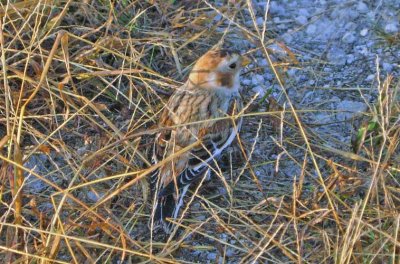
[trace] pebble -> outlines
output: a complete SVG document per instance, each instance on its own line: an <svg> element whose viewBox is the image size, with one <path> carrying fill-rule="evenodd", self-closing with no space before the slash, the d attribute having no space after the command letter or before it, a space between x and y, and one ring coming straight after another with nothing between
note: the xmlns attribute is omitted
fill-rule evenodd
<svg viewBox="0 0 400 264"><path fill-rule="evenodd" d="M222 15L218 14L214 17L213 21L214 19L214 22L218 22L222 20L223 16L222 18Z"/></svg>
<svg viewBox="0 0 400 264"><path fill-rule="evenodd" d="M95 193L91 191L88 191L87 193L87 197L90 201L95 202L97 202L102 195L98 194L100 195L98 195Z"/></svg>
<svg viewBox="0 0 400 264"><path fill-rule="evenodd" d="M275 75L271 73L267 72L264 76L266 80L273 80L275 77Z"/></svg>
<svg viewBox="0 0 400 264"><path fill-rule="evenodd" d="M257 27L258 26L260 26L258 27L263 26L264 22L264 18L262 17L258 17L256 20Z"/></svg>
<svg viewBox="0 0 400 264"><path fill-rule="evenodd" d="M356 37L354 33L355 32L349 32L345 33L345 34L342 39L342 41L348 44L351 44L355 42L357 38Z"/></svg>
<svg viewBox="0 0 400 264"><path fill-rule="evenodd" d="M354 22L351 22L347 23L344 27L344 29L347 31L353 31L357 28L357 24L354 23Z"/></svg>
<svg viewBox="0 0 400 264"><path fill-rule="evenodd" d="M242 82L243 85L247 86L251 85L252 81L249 79L243 79Z"/></svg>
<svg viewBox="0 0 400 264"><path fill-rule="evenodd" d="M253 74L252 81L252 85L256 86L264 83L264 79L263 75L259 74L255 74L254 76Z"/></svg>
<svg viewBox="0 0 400 264"><path fill-rule="evenodd" d="M384 27L384 31L389 34L397 33L399 31L398 24L394 22L390 23L389 23Z"/></svg>
<svg viewBox="0 0 400 264"><path fill-rule="evenodd" d="M358 1L357 7L357 11L360 11L358 12L365 14L366 12L367 14L369 10L367 5L364 2L360 1L359 3Z"/></svg>
<svg viewBox="0 0 400 264"><path fill-rule="evenodd" d="M352 54L348 54L347 56L346 63L349 64L353 63L355 60L355 56Z"/></svg>
<svg viewBox="0 0 400 264"><path fill-rule="evenodd" d="M307 24L308 20L306 16L305 16L299 15L301 16L297 16L295 19L295 21L298 23L296 24L303 25Z"/></svg>
<svg viewBox="0 0 400 264"><path fill-rule="evenodd" d="M256 86L252 88L252 91L259 94L259 98L262 98L265 94L266 93L264 88L261 86Z"/></svg>
<svg viewBox="0 0 400 264"><path fill-rule="evenodd" d="M279 17L274 17L273 20L274 23L279 23L281 21Z"/></svg>
<svg viewBox="0 0 400 264"><path fill-rule="evenodd" d="M322 41L325 42L326 42L338 35L337 32L337 25L332 20L326 19L322 19L318 21L318 23L317 28L321 28L322 29L317 36L317 39Z"/></svg>
<svg viewBox="0 0 400 264"><path fill-rule="evenodd" d="M207 255L207 259L210 260L215 260L217 256L217 254L213 252L212 253L208 253Z"/></svg>
<svg viewBox="0 0 400 264"><path fill-rule="evenodd" d="M366 81L368 82L374 80L375 78L375 74L370 74L370 76L369 74L365 80Z"/></svg>
<svg viewBox="0 0 400 264"><path fill-rule="evenodd" d="M312 24L308 25L308 26L306 30L306 33L309 35L314 35L316 32L317 28L315 24Z"/></svg>
<svg viewBox="0 0 400 264"><path fill-rule="evenodd" d="M277 2L273 1L274 2L270 2L270 14L273 15L284 16L288 15L285 13L287 13L284 7L278 4Z"/></svg>
<svg viewBox="0 0 400 264"><path fill-rule="evenodd" d="M285 33L282 37L285 43L291 43L293 41L293 37L292 34L288 33Z"/></svg>
<svg viewBox="0 0 400 264"><path fill-rule="evenodd" d="M376 12L372 11L371 11L367 13L367 16L370 21L376 20L375 19L377 15Z"/></svg>
<svg viewBox="0 0 400 264"><path fill-rule="evenodd" d="M259 63L258 64L259 66L264 67L268 65L268 63L267 59L261 59Z"/></svg>
<svg viewBox="0 0 400 264"><path fill-rule="evenodd" d="M338 120L343 121L348 119L352 117L354 114L362 112L366 110L367 108L366 104L362 102L361 102L345 100L340 102L337 106L337 110L339 111L343 111L344 112L337 113L336 116Z"/></svg>
<svg viewBox="0 0 400 264"><path fill-rule="evenodd" d="M33 155L24 163L24 167L30 170L32 170L36 173L41 175L45 175L49 172L48 171L47 167L45 165L48 158L46 155L42 154L37 154L39 155ZM45 190L48 186L49 185L31 174L27 173L29 172L24 172L24 176L26 180L25 184L29 193L39 193Z"/></svg>
<svg viewBox="0 0 400 264"><path fill-rule="evenodd" d="M229 257L233 257L235 254L235 249L234 249L230 247L226 250L226 256Z"/></svg>
<svg viewBox="0 0 400 264"><path fill-rule="evenodd" d="M201 207L200 203L198 202L194 202L191 207L193 210L199 210Z"/></svg>
<svg viewBox="0 0 400 264"><path fill-rule="evenodd" d="M368 32L368 30L369 29L365 28L360 31L360 35L363 37L367 36Z"/></svg>
<svg viewBox="0 0 400 264"><path fill-rule="evenodd" d="M385 62L383 62L382 65L383 70L387 72L385 73L391 73L393 69L393 64Z"/></svg>
<svg viewBox="0 0 400 264"><path fill-rule="evenodd" d="M288 76L292 78L296 76L297 70L298 69L292 68L291 68L288 70L287 71Z"/></svg>
<svg viewBox="0 0 400 264"><path fill-rule="evenodd" d="M354 49L355 52L365 56L367 57L371 56L370 55L368 48L364 45L358 45L360 46L355 46Z"/></svg>
<svg viewBox="0 0 400 264"><path fill-rule="evenodd" d="M341 13L344 15L342 16L348 16L349 19L354 20L359 17L360 13L356 10L350 9L346 12Z"/></svg>
<svg viewBox="0 0 400 264"><path fill-rule="evenodd" d="M218 193L222 195L226 195L227 193L227 191L225 187L218 187Z"/></svg>
<svg viewBox="0 0 400 264"><path fill-rule="evenodd" d="M201 221L205 221L206 220L206 216L204 215L200 215L196 217L196 220Z"/></svg>
<svg viewBox="0 0 400 264"><path fill-rule="evenodd" d="M306 17L310 17L310 14L308 10L304 8L300 8L298 12L299 15L302 16Z"/></svg>
<svg viewBox="0 0 400 264"><path fill-rule="evenodd" d="M346 53L340 48L333 46L329 51L327 55L327 57L329 61L330 62L337 65L345 65L346 61Z"/></svg>

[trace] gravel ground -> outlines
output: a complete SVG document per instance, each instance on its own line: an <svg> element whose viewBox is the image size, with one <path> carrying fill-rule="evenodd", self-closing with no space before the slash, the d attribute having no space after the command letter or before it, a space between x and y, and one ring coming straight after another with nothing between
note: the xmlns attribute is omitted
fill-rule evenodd
<svg viewBox="0 0 400 264"><path fill-rule="evenodd" d="M354 130L352 121L359 113L368 109L368 103L372 103L376 97L377 73L383 76L390 74L398 76L400 69L399 65L400 51L399 46L390 44L390 36L400 36L400 0L365 1L323 0L280 0L270 1L267 21L268 33L272 40L267 39L266 44L271 52L272 59L277 63L290 60L291 54L295 55L295 61L282 72L285 80L284 87L295 109L309 111L301 116L302 122L318 135L321 145L351 152L351 137ZM300 160L305 152L292 146L279 146L279 137L290 137L291 129L284 127L282 132L273 125L271 119L260 122L260 117L248 118L241 136L250 150L257 132L255 151L251 153L255 174L265 187L266 194L274 198L288 193L292 186L293 179L300 177L301 169L291 159L283 158L287 153ZM247 101L258 93L258 112L267 111L267 106L260 99L272 90L272 96L282 106L289 110L288 101L270 68L264 55L255 46L243 39L227 38L228 45L233 46L240 50L254 50L251 54L254 60L247 70L251 73L244 74L242 84ZM26 165L42 175L51 175L55 181L61 181L73 172L63 172L63 166L55 160L48 160L45 155L33 156ZM184 260L205 263L223 263L219 250L192 251L194 250L180 250L179 257ZM262 28L267 1L253 1L257 25ZM42 192L46 185L34 177L28 177L29 191L34 194ZM236 251L229 247L226 253L225 263L236 263ZM211 245L215 242L205 240L199 241L189 237L185 240L190 242L192 246ZM243 24L249 28L254 26L249 13L244 11ZM229 241L228 236L222 232L219 239L235 246L236 240ZM87 199L97 201L98 195L92 192L87 192ZM60 176L46 168L59 167ZM192 207L194 212L201 207L196 201ZM276 260L287 261L283 256L275 255ZM205 216L199 215L197 220L203 221ZM222 184L216 187L223 194ZM81 143L77 143L77 152L78 156ZM287 122L294 122L288 115ZM299 139L293 136L294 143ZM223 18L215 16L216 21ZM321 164L322 171L326 164ZM333 155L329 158L335 159Z"/></svg>
<svg viewBox="0 0 400 264"><path fill-rule="evenodd" d="M285 82L284 86L295 109L311 111L309 113L301 115L302 121L318 134L324 145L351 152L351 137L354 131L354 118L369 108L368 104L374 102L377 94L377 76L379 72L381 79L390 74L398 76L400 69L399 65L400 51L398 45L390 45L386 36L399 36L400 32L399 15L400 1L309 1L283 1L270 1L267 23L276 41L267 46L272 50L272 58L278 63L281 57L289 56L280 43L284 44L296 57L298 64L288 68L284 75ZM255 54L256 62L253 66L254 71L243 79L243 84L250 97L259 92L261 98L272 88L274 98L288 109L287 101L282 92L262 53L258 50ZM258 24L261 28L266 6L265 1L254 1ZM255 156L276 160L276 154L271 153L271 148L260 147L255 151ZM299 176L299 168L295 166L281 166L283 174L292 179ZM263 142L259 144L275 145L270 137L272 130L266 129L260 137ZM270 176L274 169L275 163L258 169L258 174ZM245 42L244 50L254 47ZM253 25L249 14L247 26ZM251 139L255 135L251 130L248 135Z"/></svg>

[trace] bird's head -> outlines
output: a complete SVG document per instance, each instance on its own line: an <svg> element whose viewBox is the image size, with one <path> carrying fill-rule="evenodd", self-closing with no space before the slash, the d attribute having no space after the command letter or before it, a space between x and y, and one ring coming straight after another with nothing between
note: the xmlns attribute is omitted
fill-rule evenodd
<svg viewBox="0 0 400 264"><path fill-rule="evenodd" d="M237 92L239 88L239 76L241 68L249 63L251 61L246 57L242 56L238 53L223 49L219 49L217 50L211 50L204 54L195 64L189 76L188 83L189 87L195 87L209 89L219 89L229 93Z"/></svg>

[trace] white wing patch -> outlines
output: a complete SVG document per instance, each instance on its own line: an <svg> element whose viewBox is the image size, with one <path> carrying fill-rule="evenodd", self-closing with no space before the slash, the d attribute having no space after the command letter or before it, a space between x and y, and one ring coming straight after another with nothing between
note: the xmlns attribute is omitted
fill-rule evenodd
<svg viewBox="0 0 400 264"><path fill-rule="evenodd" d="M212 151L211 156L198 165L193 168L193 170L198 171L199 171L199 169L205 166L208 166L209 162L210 162L220 155L224 149L228 147L233 141L238 133L239 133L242 123L242 119L239 119L239 121L236 127L232 127L231 132L228 138L222 146L218 148L217 144L214 143L216 142L211 141L212 144L214 148Z"/></svg>

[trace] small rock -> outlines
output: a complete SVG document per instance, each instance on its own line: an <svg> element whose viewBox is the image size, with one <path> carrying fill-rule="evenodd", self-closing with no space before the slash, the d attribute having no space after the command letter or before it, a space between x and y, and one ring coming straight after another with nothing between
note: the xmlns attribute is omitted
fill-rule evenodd
<svg viewBox="0 0 400 264"><path fill-rule="evenodd" d="M390 34L391 33L397 33L399 31L398 26L398 24L394 22L390 23L389 23L385 26L384 30L385 32Z"/></svg>
<svg viewBox="0 0 400 264"><path fill-rule="evenodd" d="M252 76L252 84L255 86L257 86L264 83L264 79L263 75L257 74L256 74Z"/></svg>
<svg viewBox="0 0 400 264"><path fill-rule="evenodd" d="M264 22L264 19L262 17L258 17L256 20L257 27L258 26L263 26Z"/></svg>
<svg viewBox="0 0 400 264"><path fill-rule="evenodd" d="M374 74L370 74L370 76L369 74L365 80L365 81L369 81L367 82L371 81L375 79L375 75Z"/></svg>
<svg viewBox="0 0 400 264"><path fill-rule="evenodd" d="M275 1L270 3L270 14L275 15L281 16L285 16L287 12L286 12L285 8L281 5L280 5L276 2Z"/></svg>
<svg viewBox="0 0 400 264"><path fill-rule="evenodd" d="M77 153L79 156L83 156L86 152L87 154L88 148L87 146L83 146L77 149Z"/></svg>
<svg viewBox="0 0 400 264"><path fill-rule="evenodd" d="M382 65L383 70L387 72L385 73L391 73L393 69L393 65L389 63L385 62L383 62Z"/></svg>
<svg viewBox="0 0 400 264"><path fill-rule="evenodd" d="M251 80L249 79L243 79L242 82L243 85L248 86L251 84Z"/></svg>
<svg viewBox="0 0 400 264"><path fill-rule="evenodd" d="M310 14L308 10L304 8L300 8L298 11L298 13L300 16L309 17L310 17Z"/></svg>
<svg viewBox="0 0 400 264"><path fill-rule="evenodd" d="M88 199L93 202L97 202L103 195L97 194L91 191L88 191L87 194L86 193Z"/></svg>
<svg viewBox="0 0 400 264"><path fill-rule="evenodd" d="M208 253L207 255L207 259L210 260L215 260L217 256L217 254L215 253Z"/></svg>
<svg viewBox="0 0 400 264"><path fill-rule="evenodd" d="M366 110L367 108L366 104L361 102L344 100L346 101L344 101L340 102L336 107L338 111L343 111L336 114L337 119L341 121L343 121L350 118L356 113L362 112Z"/></svg>
<svg viewBox="0 0 400 264"><path fill-rule="evenodd" d="M199 202L195 202L191 205L191 209L195 210L199 210L201 207L200 203Z"/></svg>
<svg viewBox="0 0 400 264"><path fill-rule="evenodd" d="M315 114L314 117L315 121L320 124L328 122L332 117L329 114L325 113L322 112L322 113Z"/></svg>
<svg viewBox="0 0 400 264"><path fill-rule="evenodd" d="M272 74L267 72L268 73L264 74L265 79L268 80L273 80L275 77L276 76Z"/></svg>
<svg viewBox="0 0 400 264"><path fill-rule="evenodd" d="M282 23L277 25L277 29L282 30L286 30L287 28L287 24L286 23Z"/></svg>
<svg viewBox="0 0 400 264"><path fill-rule="evenodd" d="M355 52L356 52L364 56L369 57L370 55L370 53L366 45L358 45L360 46L355 46L354 48Z"/></svg>
<svg viewBox="0 0 400 264"><path fill-rule="evenodd" d="M42 154L37 154L39 155L32 155L24 164L25 168L32 170L36 173L43 175L47 174L47 169L45 165L48 158L46 155ZM27 172L24 172L25 181L24 185L25 184L28 190L28 192L33 193L39 193L43 191L45 191L43 190L49 186L46 183L32 175Z"/></svg>
<svg viewBox="0 0 400 264"><path fill-rule="evenodd" d="M316 25L312 24L311 24L307 27L306 32L308 35L313 35L315 34L317 29Z"/></svg>
<svg viewBox="0 0 400 264"><path fill-rule="evenodd" d="M220 239L225 242L226 242L228 237L227 234L223 233L220 235Z"/></svg>
<svg viewBox="0 0 400 264"><path fill-rule="evenodd" d="M349 18L353 20L359 17L359 12L356 10L349 10L347 14L346 14Z"/></svg>
<svg viewBox="0 0 400 264"><path fill-rule="evenodd" d="M347 55L346 63L349 64L353 63L355 60L355 56L352 54L348 54L350 55Z"/></svg>
<svg viewBox="0 0 400 264"><path fill-rule="evenodd" d="M349 44L354 43L356 41L356 37L354 33L355 32L348 32L343 36L342 41Z"/></svg>
<svg viewBox="0 0 400 264"><path fill-rule="evenodd" d="M337 18L342 21L339 22L345 22L351 20L353 20L359 16L359 12L357 10L349 8L341 8L337 7L336 10L335 8L331 14L332 19L333 18Z"/></svg>
<svg viewBox="0 0 400 264"><path fill-rule="evenodd" d="M265 94L266 93L263 87L261 86L255 86L257 87L253 87L252 90L254 92L259 94L259 98L262 98Z"/></svg>
<svg viewBox="0 0 400 264"><path fill-rule="evenodd" d="M370 21L372 21L376 19L377 13L378 12L372 11L371 11L367 13L367 16Z"/></svg>
<svg viewBox="0 0 400 264"><path fill-rule="evenodd" d="M305 25L308 21L307 17L305 16L299 15L301 16L296 17L295 20L299 25Z"/></svg>
<svg viewBox="0 0 400 264"><path fill-rule="evenodd" d="M292 78L296 76L297 72L297 69L293 68L291 68L287 70L287 75Z"/></svg>
<svg viewBox="0 0 400 264"><path fill-rule="evenodd" d="M308 61L312 59L312 56L309 54L304 54L303 57L303 61Z"/></svg>
<svg viewBox="0 0 400 264"><path fill-rule="evenodd" d="M293 37L292 34L288 33L284 33L282 37L285 43L291 43L293 41Z"/></svg>
<svg viewBox="0 0 400 264"><path fill-rule="evenodd" d="M206 220L206 216L204 215L200 215L196 217L196 220L201 221L205 221Z"/></svg>
<svg viewBox="0 0 400 264"><path fill-rule="evenodd" d="M226 256L229 257L233 257L235 254L235 250L233 248L229 247L226 251Z"/></svg>
<svg viewBox="0 0 400 264"><path fill-rule="evenodd" d="M225 187L218 187L218 193L221 195L226 195L227 193L227 191Z"/></svg>
<svg viewBox="0 0 400 264"><path fill-rule="evenodd" d="M259 66L260 66L264 67L268 65L268 61L265 59L261 59L263 60L260 60L259 64L258 62Z"/></svg>
<svg viewBox="0 0 400 264"><path fill-rule="evenodd" d="M344 27L345 30L348 31L353 31L357 28L357 24L353 22L348 22L350 23L346 23L346 25Z"/></svg>
<svg viewBox="0 0 400 264"><path fill-rule="evenodd" d="M362 13L368 13L369 10L367 5L364 2L360 1L357 5L357 7L356 7L359 12Z"/></svg>
<svg viewBox="0 0 400 264"><path fill-rule="evenodd" d="M286 54L286 50L282 48L283 47L279 45L275 43L270 45L267 47L274 51L274 55L281 54Z"/></svg>
<svg viewBox="0 0 400 264"><path fill-rule="evenodd" d="M326 42L335 37L336 35L337 37L337 26L335 22L329 19L323 18L320 20L318 20L317 27L322 29L324 29L317 32L320 33L316 35L316 39L322 41L322 42Z"/></svg>
<svg viewBox="0 0 400 264"><path fill-rule="evenodd" d="M216 22L218 22L222 20L222 15L218 14L214 17L213 21Z"/></svg>
<svg viewBox="0 0 400 264"><path fill-rule="evenodd" d="M361 30L360 33L361 36L364 37L368 34L368 30L369 29L365 28Z"/></svg>

